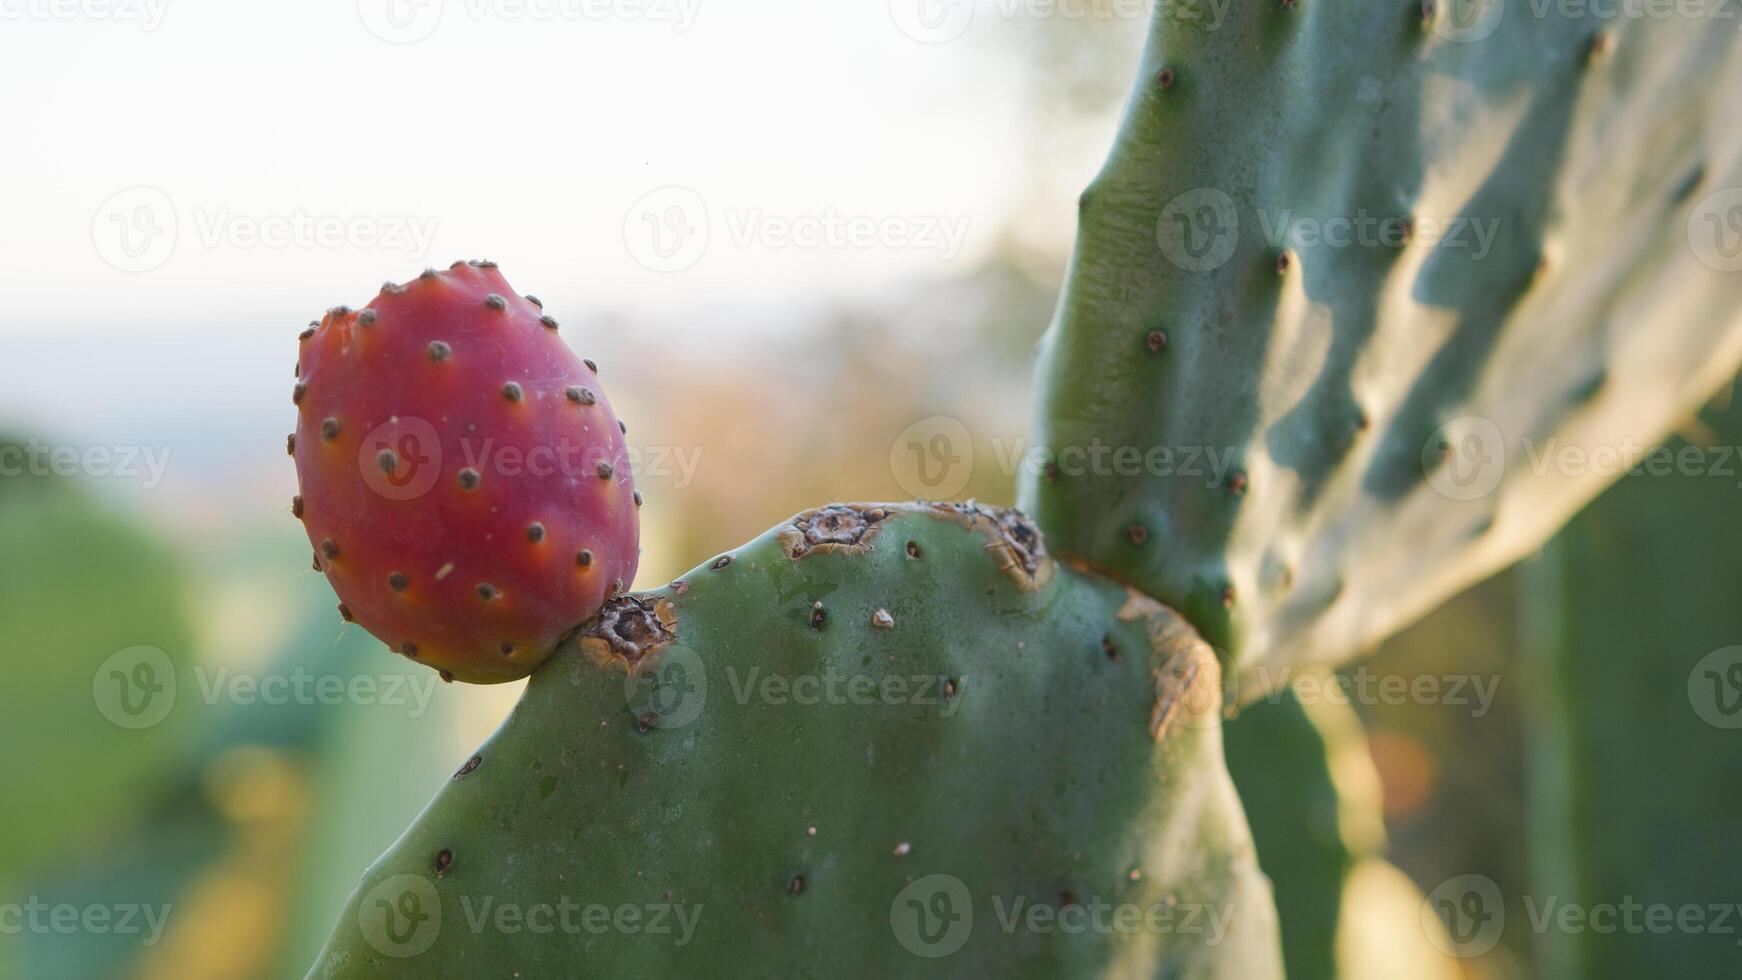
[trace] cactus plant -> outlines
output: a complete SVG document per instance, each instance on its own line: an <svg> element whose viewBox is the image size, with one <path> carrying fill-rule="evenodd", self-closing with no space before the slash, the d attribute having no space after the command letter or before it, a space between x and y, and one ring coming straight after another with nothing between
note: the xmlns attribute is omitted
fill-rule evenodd
<svg viewBox="0 0 1742 980"><path fill-rule="evenodd" d="M24 472L0 475L0 647L10 652L16 682L0 686L0 737L28 749L33 764L16 766L7 778L9 798L34 803L0 809L0 889L21 884L58 856L79 850L82 839L124 831L125 800L152 798L190 736L188 694L177 695L175 676L189 666L192 630L185 612L182 576L167 546L98 502L89 488L70 478ZM84 609L90 596L103 596L100 610ZM40 819L44 812L59 815L52 822ZM0 439L0 459L11 443Z"/></svg>
<svg viewBox="0 0 1742 980"><path fill-rule="evenodd" d="M538 672L506 726L458 771L412 830L369 870L313 976L460 976L490 970L552 976L580 964L602 973L759 974L773 962L795 974L954 972L963 956L999 975L1082 973L1266 976L1277 972L1273 914L1221 757L1215 659L1177 615L1111 582L1055 564L1019 515L967 506L835 506L804 514L659 591L620 598ZM585 927L538 936L500 930L490 908L524 914L568 901L592 909L666 910L663 930L650 935ZM1171 932L1004 931L999 915L1090 913L1102 903L1129 903L1175 923ZM644 690L640 671L658 664L657 685Z"/></svg>
<svg viewBox="0 0 1742 980"><path fill-rule="evenodd" d="M1718 918L1731 919L1742 862L1733 840L1734 816L1742 802L1738 699L1742 613L1726 586L1742 577L1742 555L1712 542L1729 542L1726 528L1742 526L1732 465L1708 456L1711 469L1656 479L1626 479L1603 495L1524 570L1525 649L1539 683L1532 686L1535 729L1531 743L1531 901L1557 915L1568 905L1588 909L1601 930L1550 931L1539 940L1543 977L1721 976L1735 971L1738 938ZM1703 414L1710 443L1666 447L1676 453L1742 441L1742 407L1733 404ZM1501 893L1505 917L1522 920L1532 913L1522 895ZM1666 915L1699 916L1692 929L1652 926Z"/></svg>
<svg viewBox="0 0 1742 980"><path fill-rule="evenodd" d="M940 504L835 505L807 512L662 589L613 598L536 672L518 709L363 879L310 975L320 977L570 973L1281 976L1274 910L1221 756L1219 674L1350 657L1469 581L1532 548L1604 483L1600 472L1534 474L1518 464L1527 441L1593 445L1658 439L1678 413L1736 369L1742 337L1733 309L1740 286L1683 245L1683 227L1737 169L1738 143L1718 141L1723 83L1731 80L1730 38L1696 24L1521 16L1471 24L1436 4L1249 2L1214 24L1158 12L1115 150L1079 203L1080 235L1056 321L1041 348L1036 436L1044 458L1022 477L1019 512ZM1082 933L1004 917L1016 901L1052 925L1107 904L1156 911L1169 926ZM1294 219L1378 221L1380 240L1334 243ZM831 704L825 676L869 681L875 697ZM1214 942L1169 916L1220 911ZM1474 493L1453 465L1501 463ZM1474 235L1465 250L1431 228L1449 223ZM916 703L917 678L943 699ZM641 918L664 907L662 935Z"/></svg>
<svg viewBox="0 0 1742 980"><path fill-rule="evenodd" d="M1047 459L1025 470L1018 504L1042 525L1055 552L1089 561L1182 611L1240 666L1341 660L1375 643L1468 584L1533 549L1609 479L1594 468L1534 470L1530 450L1647 447L1734 372L1742 344L1736 309L1742 281L1690 240L1742 172L1722 92L1736 65L1733 37L1694 18L1602 18L1550 5L1544 15L1471 5L1236 3L1223 22L1158 16L1113 154L1079 202L1080 230L1064 297L1042 353L1034 440Z"/></svg>
<svg viewBox="0 0 1742 980"><path fill-rule="evenodd" d="M33 873L0 890L8 903L35 897L46 907L122 906L140 910L125 929L104 933L27 930L0 940L0 976L50 979L99 977L300 976L326 939L331 911L349 894L359 868L397 837L455 754L469 749L462 703L432 697L439 682L428 668L376 656L376 643L361 631L340 629L326 614L332 592L317 575L284 573L282 559L300 533L278 525L265 535L243 534L209 543L184 587L208 622L237 601L291 608L280 634L269 621L250 625L269 645L247 675L261 678L332 677L363 697L337 699L311 685L308 697L262 698L245 691L208 700L208 685L228 686L241 668L188 661L186 643L165 647L178 667L177 754L158 744L161 759L140 767L146 788L134 790L135 820L121 820L129 800L96 806L99 826L87 828L77 806L58 820L76 839ZM76 549L88 583L176 583L157 566L103 574L104 564L131 564L130 530L103 526L105 546ZM52 756L63 777L43 798L58 800L85 779L106 776L109 755L139 765L121 742L69 741ZM54 709L75 721L92 709L88 678ZM41 563L58 536L49 532L42 548L10 551L15 558ZM60 634L70 627L56 605L42 602ZM63 730L16 712L12 715L58 735ZM126 731L134 741L152 732Z"/></svg>
<svg viewBox="0 0 1742 980"><path fill-rule="evenodd" d="M1460 973L1446 950L1454 948L1442 934L1430 935L1420 913L1424 896L1381 856L1385 842L1379 776L1369 755L1361 721L1350 706L1319 698L1304 704L1291 687L1248 704L1223 732L1229 768L1249 817L1262 871L1274 882L1286 975L1291 980L1315 980L1406 977L1422 980L1458 977Z"/></svg>

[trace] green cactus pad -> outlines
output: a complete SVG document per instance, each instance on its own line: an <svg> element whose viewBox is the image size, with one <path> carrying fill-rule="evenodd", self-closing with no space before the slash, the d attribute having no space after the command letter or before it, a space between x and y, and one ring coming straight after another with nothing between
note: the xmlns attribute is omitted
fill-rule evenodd
<svg viewBox="0 0 1742 980"><path fill-rule="evenodd" d="M119 833L125 826L130 801L157 799L190 735L193 694L176 692L175 677L192 662L193 631L184 610L184 580L169 548L100 503L75 479L25 474L0 477L0 649L7 652L11 678L0 686L0 739L28 755L24 764L9 766L5 779L10 805L0 809L0 884L18 882L51 866L58 857L82 852L84 838Z"/></svg>
<svg viewBox="0 0 1742 980"><path fill-rule="evenodd" d="M1285 687L1247 705L1223 728L1229 769L1245 805L1262 869L1273 882L1288 980L1441 979L1461 976L1448 938L1421 914L1424 897L1411 881L1383 858L1385 834L1380 781L1360 719L1350 705L1319 696L1304 704L1293 687Z"/></svg>
<svg viewBox="0 0 1742 980"><path fill-rule="evenodd" d="M1741 402L1704 415L1710 442L1669 444L1664 453L1704 452L1704 468L1665 476L1630 478L1613 487L1558 536L1524 575L1525 646L1534 672L1529 791L1533 895L1503 894L1506 916L1524 918L1527 901L1558 915L1571 905L1589 911L1591 923L1617 921L1616 929L1549 929L1537 941L1539 976L1616 980L1620 978L1734 975L1742 956L1733 922L1742 893L1742 853L1734 841L1742 804L1742 610L1733 591L1742 577L1742 554L1732 545L1742 528L1731 449L1742 439Z"/></svg>
<svg viewBox="0 0 1742 980"><path fill-rule="evenodd" d="M1228 764L1249 817L1262 868L1274 884L1289 980L1329 980L1338 976L1337 939L1342 916L1344 883L1357 860L1381 846L1384 834L1376 774L1366 756L1365 740L1359 721L1347 707L1323 703L1305 706L1287 687L1274 698L1252 703L1224 728Z"/></svg>
<svg viewBox="0 0 1742 980"><path fill-rule="evenodd" d="M658 591L618 598L535 673L516 712L443 789L407 834L369 869L311 977L629 976L1056 976L1279 977L1281 969L1272 901L1222 759L1218 662L1179 617L1109 580L1055 564L1021 516L964 505L837 505L806 513Z"/></svg>
<svg viewBox="0 0 1742 980"><path fill-rule="evenodd" d="M1531 550L1615 475L1587 465L1537 467L1540 451L1646 448L1735 370L1742 347L1742 254L1735 240L1742 179L1730 94L1742 80L1736 32L1697 17L1577 19L1516 4L1265 2L1229 5L1225 18L1157 16L1113 154L1081 199L1078 243L1055 323L1042 345L1035 443L1047 464L1024 473L1019 503L1045 530L1057 554L1090 562L1181 611L1236 664L1327 661L1354 655L1466 585Z"/></svg>

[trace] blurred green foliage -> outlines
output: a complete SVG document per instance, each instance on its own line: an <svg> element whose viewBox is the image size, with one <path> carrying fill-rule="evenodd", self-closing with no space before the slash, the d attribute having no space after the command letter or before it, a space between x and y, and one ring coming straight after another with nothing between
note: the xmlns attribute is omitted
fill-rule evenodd
<svg viewBox="0 0 1742 980"><path fill-rule="evenodd" d="M156 794L189 734L188 712L165 711L174 694L163 686L189 662L192 640L178 560L169 549L94 503L73 480L25 473L0 478L0 640L10 677L0 688L0 743L9 747L5 805L0 808L0 884L16 880L94 836L113 832L126 822L138 799Z"/></svg>
<svg viewBox="0 0 1742 980"><path fill-rule="evenodd" d="M1667 448L1702 462L1669 475L1625 477L1572 522L1527 572L1526 634L1536 678L1529 797L1534 876L1529 894L1509 897L1507 916L1541 917L1539 974L1545 978L1734 977L1742 967L1742 849L1736 842L1737 813L1742 813L1742 572L1742 520L1738 468L1729 454L1742 444L1742 406L1725 400Z"/></svg>

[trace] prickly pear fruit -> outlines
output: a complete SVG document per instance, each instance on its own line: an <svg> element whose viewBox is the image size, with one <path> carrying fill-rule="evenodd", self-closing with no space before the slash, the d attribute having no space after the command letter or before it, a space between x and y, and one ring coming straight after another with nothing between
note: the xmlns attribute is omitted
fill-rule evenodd
<svg viewBox="0 0 1742 980"><path fill-rule="evenodd" d="M316 563L341 599L339 611L400 653L441 670L444 678L491 684L523 677L547 657L567 630L593 616L607 599L630 586L638 561L638 508L623 431L598 383L596 365L572 354L536 299L515 294L493 262L472 262L426 273L405 285L387 284L366 309L336 308L302 334L294 397L299 417L290 444L301 486L292 506L314 545Z"/></svg>

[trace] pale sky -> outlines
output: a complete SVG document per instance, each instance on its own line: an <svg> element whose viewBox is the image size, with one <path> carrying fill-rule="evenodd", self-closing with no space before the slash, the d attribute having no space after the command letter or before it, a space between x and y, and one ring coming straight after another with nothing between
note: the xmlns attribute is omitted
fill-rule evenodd
<svg viewBox="0 0 1742 980"><path fill-rule="evenodd" d="M891 281L959 272L981 259L1012 200L1011 155L1021 152L1019 52L1011 50L1016 18L991 5L946 43L920 43L928 22L953 35L945 0L714 0L313 0L283 5L233 0L0 0L0 123L7 135L0 185L0 331L104 323L233 321L238 312L305 317L312 307L363 300L377 281L472 255L499 259L512 276L581 307L680 312L879 290ZM706 251L677 250L677 234L705 226ZM934 8L941 21L914 20L903 4ZM649 252L654 227L665 227L664 255Z"/></svg>
<svg viewBox="0 0 1742 980"><path fill-rule="evenodd" d="M822 312L876 302L920 281L968 273L983 261L1019 203L1036 142L1024 115L1035 69L1021 33L1077 8L1033 0L308 0L0 0L0 215L0 430L79 446L142 444L176 453L162 500L226 484L225 473L283 438L295 332L332 304L362 305L382 283L471 256L497 259L517 289L538 294L561 320L583 325L570 344L595 353L597 322L686 350L759 346L822 320ZM1099 140L1065 184L1084 185L1105 143ZM1068 235L1075 196L1060 194L1058 222Z"/></svg>

